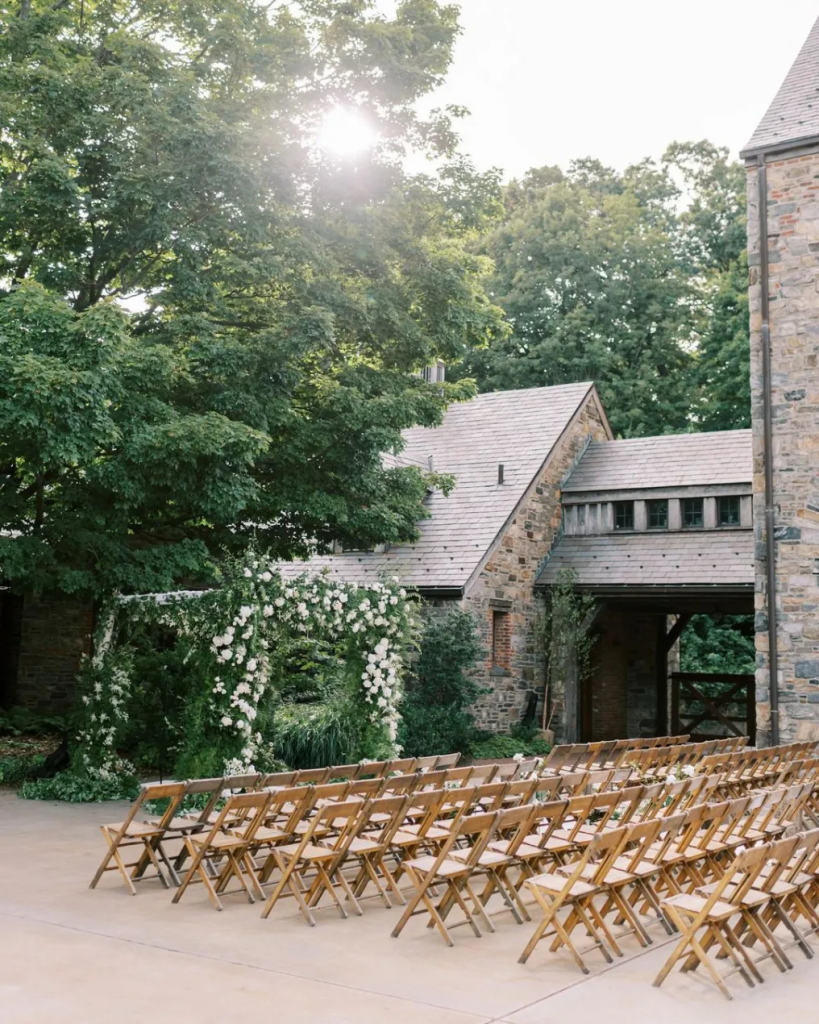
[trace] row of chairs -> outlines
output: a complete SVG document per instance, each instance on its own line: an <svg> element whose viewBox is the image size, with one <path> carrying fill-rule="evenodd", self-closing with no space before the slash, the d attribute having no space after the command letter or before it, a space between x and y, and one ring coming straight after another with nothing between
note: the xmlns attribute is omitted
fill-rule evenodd
<svg viewBox="0 0 819 1024"><path fill-rule="evenodd" d="M123 821L100 825L107 850L90 884L93 889L106 871L118 870L130 892L136 894L135 882L146 877L146 869L153 864L165 884L179 885L178 865L167 858L163 841L170 837L182 838L189 833L201 832L218 821L227 799L234 795L327 785L329 778L345 798L356 799L413 792L421 788L452 788L496 782L510 782L529 775L537 764L537 758L526 762L457 767L458 753L431 759L419 770L394 775L392 769L417 766L416 759L397 761L267 774L257 773L144 786ZM120 852L129 847L138 847L139 857L135 863L124 864ZM570 778L560 785L563 790L584 784L584 778ZM166 804L161 814L146 814L146 808L161 801Z"/></svg>
<svg viewBox="0 0 819 1024"><path fill-rule="evenodd" d="M674 895L662 901L662 909L680 933L680 938L652 984L659 988L678 962L685 973L702 967L722 994L730 1000L733 996L725 983L730 974L738 973L750 988L764 980L758 965L770 958L782 973L794 967L787 953L797 947L808 960L815 955L808 941L809 935L819 933L819 828L738 851L717 880L699 885L690 893ZM726 973L719 970L718 960L726 961L730 967Z"/></svg>
<svg viewBox="0 0 819 1024"><path fill-rule="evenodd" d="M619 767L625 758L631 753L653 748L680 745L690 740L688 735L675 736L640 738L609 741L598 741L558 745L554 747L546 758L545 767L553 771L572 771L600 766Z"/></svg>
<svg viewBox="0 0 819 1024"><path fill-rule="evenodd" d="M405 865L416 892L392 933L397 937L412 916L424 912L450 946L453 941L445 919L456 904L475 933L490 923L485 903L497 891L517 920L530 919L520 889L529 889L542 909L542 918L520 958L524 963L546 934L554 939L552 950L565 945L583 972L589 971L571 935L577 925L584 928L607 960L622 953L605 918L613 910L643 946L652 942L637 907L641 900L671 934L676 926L660 905L664 895L672 896L721 876L721 859L738 846L781 833L798 813L801 787L788 791L774 791L735 801L690 804L686 809L655 816L642 800L639 812L613 818L610 805L596 796L466 816L455 823L445 844L437 851L410 859ZM476 879L483 881L483 890L476 894ZM607 811L594 822L594 811ZM570 912L564 920L558 914L565 909Z"/></svg>

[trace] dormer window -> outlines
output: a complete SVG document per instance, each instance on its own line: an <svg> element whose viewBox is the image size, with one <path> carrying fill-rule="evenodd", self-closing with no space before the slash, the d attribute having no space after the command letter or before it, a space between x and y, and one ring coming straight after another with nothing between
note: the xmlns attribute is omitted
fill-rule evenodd
<svg viewBox="0 0 819 1024"><path fill-rule="evenodd" d="M656 499L647 501L647 523L649 529L668 529L668 499Z"/></svg>
<svg viewBox="0 0 819 1024"><path fill-rule="evenodd" d="M683 529L693 529L702 528L704 524L703 513L703 498L686 498L681 501L682 525Z"/></svg>
<svg viewBox="0 0 819 1024"><path fill-rule="evenodd" d="M718 520L719 526L740 526L740 500L739 496L722 496L717 499L718 511Z"/></svg>
<svg viewBox="0 0 819 1024"><path fill-rule="evenodd" d="M634 530L634 501L614 502L614 520L615 530Z"/></svg>

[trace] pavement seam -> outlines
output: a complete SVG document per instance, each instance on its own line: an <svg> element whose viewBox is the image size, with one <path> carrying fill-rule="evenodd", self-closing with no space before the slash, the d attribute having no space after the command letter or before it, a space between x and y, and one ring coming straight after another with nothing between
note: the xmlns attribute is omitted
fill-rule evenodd
<svg viewBox="0 0 819 1024"><path fill-rule="evenodd" d="M486 1024L513 1024L509 1019L516 1014L545 1002L582 985L592 982L616 969L641 958L676 941L679 941L679 935L665 937L663 942L656 942L625 959L617 961L602 968L594 974L584 975L572 982L546 995L505 1013L500 1017L493 1018Z"/></svg>
<svg viewBox="0 0 819 1024"><path fill-rule="evenodd" d="M97 937L169 952L204 960L231 965L276 975L335 987L351 992L396 1000L412 1006L425 1007L460 1015L470 1018L478 1024L495 1024L501 1018L491 1018L465 1010L385 992L381 992L335 981L318 978L296 972L272 968L216 956L209 954L116 935L105 932L16 913L0 908L0 916L11 918Z"/></svg>

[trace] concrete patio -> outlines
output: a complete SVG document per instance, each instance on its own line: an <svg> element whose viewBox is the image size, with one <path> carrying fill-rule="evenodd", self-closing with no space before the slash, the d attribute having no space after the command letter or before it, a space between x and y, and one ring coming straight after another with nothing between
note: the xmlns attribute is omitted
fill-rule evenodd
<svg viewBox="0 0 819 1024"><path fill-rule="evenodd" d="M647 951L627 942L625 958L608 968L595 953L588 957L596 972L584 978L565 955L539 948L525 967L516 962L533 926L517 926L507 914L496 919L497 933L479 939L458 927L452 950L416 918L396 941L389 936L398 912L366 900L364 917L343 921L329 908L320 912L317 928L309 928L288 900L265 921L239 895L227 897L224 913L214 912L200 886L192 889L176 907L156 881L144 882L138 896L130 897L114 872L106 875L95 892L87 888L104 848L97 824L121 816L122 805L66 805L22 801L0 790L0 1021L4 1024L139 1024L145 1021L206 1024L243 1019L275 1020L287 1024L550 1024L554 1022L624 1024L749 1024L777 1019L814 1020L819 959L808 963L796 952L794 970L783 976L768 962L763 968L767 983L751 991L735 976L729 982L735 1000L730 1004L702 980L673 973L660 991L650 983L668 953L669 938L655 929L656 945Z"/></svg>

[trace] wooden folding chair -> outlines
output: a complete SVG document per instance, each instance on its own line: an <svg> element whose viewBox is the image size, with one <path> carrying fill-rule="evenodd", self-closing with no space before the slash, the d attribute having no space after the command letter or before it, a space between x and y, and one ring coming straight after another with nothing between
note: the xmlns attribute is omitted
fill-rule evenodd
<svg viewBox="0 0 819 1024"><path fill-rule="evenodd" d="M325 891L331 897L341 917L345 919L349 916L334 885L336 881L358 916L362 913L353 891L340 869L356 831L357 821L366 811L366 804L359 799L340 803L331 802L319 808L298 842L276 846L271 850L281 874L263 908L262 917L267 918L281 896L292 895L309 926L315 926L316 922L312 908L316 907ZM311 885L306 883L305 876L310 870L315 873Z"/></svg>
<svg viewBox="0 0 819 1024"><path fill-rule="evenodd" d="M723 995L730 1000L732 996L724 981L733 973L739 973L749 987L753 987L754 979L763 980L748 952L738 938L731 924L733 920L744 917L747 909L743 905L743 899L751 890L770 852L769 845L762 845L741 853L727 866L724 874L711 888L706 896L695 893L680 893L663 901L662 906L680 932L681 938L653 982L655 987L661 986L675 964L684 957L683 970L691 970L698 964L702 965ZM707 942L716 947L735 965L730 972L721 975L707 953ZM763 905L767 900L767 896L763 896Z"/></svg>
<svg viewBox="0 0 819 1024"><path fill-rule="evenodd" d="M356 831L349 845L348 860L358 863L358 871L350 886L358 899L369 882L373 884L384 905L389 909L392 905L387 889L391 890L394 897L403 906L406 901L386 861L392 847L393 841L402 824L410 798L405 795L390 795L370 800L358 821Z"/></svg>
<svg viewBox="0 0 819 1024"><path fill-rule="evenodd" d="M525 963L543 937L553 937L552 952L564 945L585 975L590 972L572 937L575 927L582 927L608 963L612 963L612 957L609 948L617 949L616 942L593 900L602 890L602 880L606 877L627 842L628 828L621 828L598 833L585 848L581 856L571 868L564 873L560 868L526 879L525 885L535 896L543 915L541 920L519 958L519 963ZM559 913L565 907L569 912L565 920L560 920Z"/></svg>
<svg viewBox="0 0 819 1024"><path fill-rule="evenodd" d="M434 769L439 759L439 755L433 755L416 758L415 771L418 772L426 772Z"/></svg>
<svg viewBox="0 0 819 1024"><path fill-rule="evenodd" d="M330 778L331 767L322 767L324 768L304 769L297 771L296 776L292 783L296 785L321 785L326 783Z"/></svg>
<svg viewBox="0 0 819 1024"><path fill-rule="evenodd" d="M490 932L495 930L480 900L471 888L469 881L479 864L481 857L493 836L496 825L503 811L463 816L453 827L449 838L437 855L426 855L409 859L402 863L416 890L391 935L397 938L411 917L425 912L429 914L430 924L436 926L447 945L455 945L444 920L452 906L457 905L476 936L481 937L482 933L476 919L480 918ZM454 856L461 841L469 844L462 858ZM444 889L437 905L433 902L433 891L439 887Z"/></svg>
<svg viewBox="0 0 819 1024"><path fill-rule="evenodd" d="M460 760L461 752L438 756L435 762L435 769L438 770L455 768Z"/></svg>
<svg viewBox="0 0 819 1024"><path fill-rule="evenodd" d="M360 763L354 763L356 764L336 765L330 767L328 776L326 781L334 782L347 781L351 781L358 778L362 767Z"/></svg>
<svg viewBox="0 0 819 1024"><path fill-rule="evenodd" d="M192 881L198 878L204 885L209 898L218 911L224 909L220 899L232 877L236 879L251 904L255 901L253 890L263 899L264 895L250 852L256 830L261 826L273 794L262 792L238 794L228 798L209 831L184 835L184 842L191 860L188 871L171 902L178 903ZM213 865L222 866L216 877L212 877ZM231 828L238 828L239 832L230 832Z"/></svg>
<svg viewBox="0 0 819 1024"><path fill-rule="evenodd" d="M269 790L284 787L289 787L294 785L298 773L294 770L263 774L259 788Z"/></svg>
<svg viewBox="0 0 819 1024"><path fill-rule="evenodd" d="M417 758L407 757L406 758L396 759L389 763L387 775L403 775L410 774L416 771Z"/></svg>
<svg viewBox="0 0 819 1024"><path fill-rule="evenodd" d="M164 887L168 888L170 883L163 872L159 861L161 857L165 862L172 880L177 881L173 868L161 848L161 842L167 828L174 818L186 791L186 782L177 783L144 785L123 821L99 826L108 848L89 886L93 889L107 870L118 870L131 895L136 895L135 881L146 877L145 868L148 862L152 863ZM154 823L141 822L136 819L146 801L165 800L170 802L159 820ZM141 855L135 863L126 865L122 860L121 851L129 847L137 847Z"/></svg>

